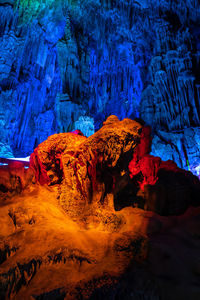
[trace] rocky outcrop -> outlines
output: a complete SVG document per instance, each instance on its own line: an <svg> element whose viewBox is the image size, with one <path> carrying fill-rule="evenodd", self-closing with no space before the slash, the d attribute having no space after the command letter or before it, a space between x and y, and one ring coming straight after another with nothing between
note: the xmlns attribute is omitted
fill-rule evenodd
<svg viewBox="0 0 200 300"><path fill-rule="evenodd" d="M101 129L93 135L88 138L72 133L57 134L50 137L36 148L31 156L30 163L30 168L33 169L36 175L36 180L43 184L53 185L60 183L60 189L59 200L66 212L72 217L82 216L84 210L89 215L93 214L96 208L110 206L111 211L113 208L112 200L117 208L127 206L126 202L133 206L135 201L142 208L156 212L162 215L175 215L184 213L190 205L199 205L199 197L200 185L198 179L189 172L182 170L172 161L163 162L159 157L155 157L149 154L151 149L151 131L150 127L143 127L138 123L129 119L125 119L121 121L115 116L110 116L106 121ZM128 198L127 193L128 185L130 189Z"/></svg>
<svg viewBox="0 0 200 300"><path fill-rule="evenodd" d="M66 133L54 135L50 137L36 148L30 159L30 167L36 172L36 179L42 184L47 184L52 185L57 183L61 183L61 189L59 197L63 207L71 216L83 215L82 214L90 204L99 206L103 206L105 201L108 205L108 198L114 193L115 185L119 187L118 181L122 180L123 175L127 173L128 169L128 161L130 161L132 154L139 141L141 125L138 123L129 119L125 119L121 121L115 116L110 116L106 121L101 129L88 138L72 133Z"/></svg>
<svg viewBox="0 0 200 300"><path fill-rule="evenodd" d="M185 300L191 295L193 300L199 300L200 290L198 284L198 269L197 258L199 251L199 194L200 182L194 175L178 168L174 162L162 162L160 158L149 155L151 143L150 128L128 118L121 121L115 116L109 116L99 131L87 138L79 130L69 133L54 134L38 146L31 155L30 168L25 169L21 162L13 162L4 170L4 166L0 168L1 178L5 181L0 181L0 266L0 296L2 300L15 299L77 299L130 299L134 294L137 300L143 298L170 300L180 299Z"/></svg>
<svg viewBox="0 0 200 300"><path fill-rule="evenodd" d="M110 210L118 210L130 205L153 211L161 215L173 215L182 214L191 205L198 206L200 186L197 177L181 169L171 160L163 161L158 157L150 155L151 147L151 129L127 118L121 121L115 116L110 116L104 123L103 127L89 138L85 137L79 130L69 133L63 133L52 135L35 149L30 159L30 168L25 170L22 162L9 162L9 166L2 166L0 170L1 178L0 184L2 193L11 192L19 193L23 191L31 181L35 180L42 185L46 184L51 186L59 184L58 199L64 210L72 217L88 218L97 209L103 209L108 206Z"/></svg>

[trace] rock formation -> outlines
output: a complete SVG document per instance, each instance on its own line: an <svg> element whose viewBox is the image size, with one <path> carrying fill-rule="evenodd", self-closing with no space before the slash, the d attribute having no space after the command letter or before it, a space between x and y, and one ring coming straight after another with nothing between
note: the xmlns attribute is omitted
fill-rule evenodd
<svg viewBox="0 0 200 300"><path fill-rule="evenodd" d="M126 174L128 167L127 163L131 158L134 149L137 145L140 137L139 132L142 126L138 123L129 119L125 119L121 121L115 116L110 116L106 121L101 129L88 138L72 133L63 133L50 136L46 141L39 145L31 156L30 161L30 168L34 170L36 174L36 180L43 184L53 185L57 183L61 183L61 190L60 201L63 207L70 215L75 214L76 217L82 215L90 204L99 204L103 205L106 199L114 193L115 187L121 179L121 172Z"/></svg>
<svg viewBox="0 0 200 300"><path fill-rule="evenodd" d="M87 138L80 132L54 134L36 148L31 156L29 169L24 170L22 164L14 163L8 167L0 167L0 218L1 222L0 237L0 299L61 299L65 300L80 299L139 299L186 300L189 296L194 300L198 300L200 295L198 254L200 249L199 236L200 222L199 218L200 208L199 194L200 190L200 181L190 172L179 169L174 162L162 162L160 158L150 155L151 145L150 128L130 119L119 120L116 116L110 116L99 131ZM11 177L14 181L11 187Z"/></svg>

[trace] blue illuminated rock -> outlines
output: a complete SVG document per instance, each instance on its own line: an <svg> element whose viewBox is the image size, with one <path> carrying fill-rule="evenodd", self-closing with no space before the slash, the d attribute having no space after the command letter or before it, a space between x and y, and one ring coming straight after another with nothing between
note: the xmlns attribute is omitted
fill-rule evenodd
<svg viewBox="0 0 200 300"><path fill-rule="evenodd" d="M174 140L170 142L178 148L176 130L186 133L187 128L194 133L192 137L184 138L184 144L190 163L198 165L199 159L197 153L200 147L196 138L200 125L200 86L199 73L200 39L199 23L200 8L197 0L173 1L140 0L136 1L99 1L93 0L75 1L27 0L14 1L0 1L0 142L10 147L15 156L29 155L38 144L54 133L71 131L77 126L86 128L84 121L87 117L94 121L95 130L99 129L107 116L114 114L121 118L142 118L147 124L152 126L156 141L160 131L165 132L173 132ZM186 166L179 151L167 143L167 139L159 142L160 149L153 142L153 146L161 157L165 158L165 148L170 157L174 151L174 160L181 166ZM195 150L189 150L194 143Z"/></svg>
<svg viewBox="0 0 200 300"><path fill-rule="evenodd" d="M176 161L179 167L190 170L196 175L200 178L200 168L199 170L200 162L200 150L199 152L200 144L200 127L192 128L194 127L190 127L176 132L167 132L159 130L154 136L152 143L152 155L160 155L164 160L168 160L168 159Z"/></svg>
<svg viewBox="0 0 200 300"><path fill-rule="evenodd" d="M74 126L76 130L79 129L86 137L87 135L87 137L92 135L93 133L94 135L94 122L93 118L85 116L80 116L78 120L76 121Z"/></svg>

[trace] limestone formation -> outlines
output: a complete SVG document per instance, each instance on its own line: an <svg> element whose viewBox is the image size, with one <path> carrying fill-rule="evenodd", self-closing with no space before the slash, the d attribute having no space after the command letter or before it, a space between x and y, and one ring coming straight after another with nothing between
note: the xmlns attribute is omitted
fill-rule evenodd
<svg viewBox="0 0 200 300"><path fill-rule="evenodd" d="M187 300L190 294L193 300L199 300L200 292L198 284L198 265L197 260L200 247L199 240L199 179L189 172L179 169L174 162L162 162L160 158L149 155L151 143L150 128L130 119L119 120L116 116L110 116L103 124L102 128L90 137L85 137L79 130L69 133L54 134L36 148L31 156L29 169L25 169L22 163L14 162L7 166L0 166L0 226L0 296L1 300L61 299L66 300L91 299L131 299L132 295L141 298L172 300L178 299Z"/></svg>
<svg viewBox="0 0 200 300"><path fill-rule="evenodd" d="M153 141L157 155L166 161L166 155L181 167L187 168L184 157L179 149L177 130L183 132L185 137L182 142L189 158L190 168L197 173L199 161L199 115L200 111L199 74L199 21L200 9L198 0L142 1L98 1L94 0L72 1L63 0L29 1L25 0L13 1L8 0L0 2L0 141L1 145L0 156L6 155L5 148L11 156L20 157L29 155L37 145L46 140L48 136L55 133L73 131L77 125L86 135L100 128L105 118L111 114L115 114L121 119L125 117L142 117L148 125L153 127L153 136L160 138L159 131L170 132L174 134L171 146L163 139L159 140L159 149L155 138ZM85 120L89 120L91 130L87 131ZM193 131L188 141L186 129ZM195 151L191 150L193 144L195 144Z"/></svg>

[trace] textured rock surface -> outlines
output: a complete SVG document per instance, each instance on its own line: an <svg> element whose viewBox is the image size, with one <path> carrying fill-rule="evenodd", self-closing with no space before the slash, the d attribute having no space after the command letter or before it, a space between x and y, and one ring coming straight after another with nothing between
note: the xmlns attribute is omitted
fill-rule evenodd
<svg viewBox="0 0 200 300"><path fill-rule="evenodd" d="M195 199L196 192L194 188L200 186L199 180L189 172L180 169L172 162L163 162L157 157L149 156L151 140L149 127L144 127L135 121L128 119L121 121L115 116L110 116L104 123L103 127L93 135L86 139L81 132L55 134L39 145L31 156L30 168L25 171L21 163L13 162L7 171L1 167L0 171L4 172L4 182L0 182L0 296L1 300L14 299L53 299L73 300L84 299L128 300L126 299L174 300L199 299L200 295L198 258L200 247L199 237L200 219L199 203ZM13 176L15 184L5 190L6 182L11 185L11 176ZM171 216L161 216L153 212L162 213L164 199L164 213ZM138 207L133 207L136 199L138 205L151 211L146 211ZM188 189L186 193L187 186L192 187L193 193ZM173 193L179 198L177 203Z"/></svg>
<svg viewBox="0 0 200 300"><path fill-rule="evenodd" d="M191 205L200 205L199 199L200 185L198 179L190 173L182 170L172 161L163 162L159 157L155 157L149 154L151 147L151 131L149 127L143 127L138 123L129 119L125 119L120 122L116 116L110 116L104 123L103 127L93 135L88 138L72 133L66 133L56 134L50 137L36 148L31 156L30 163L30 168L33 169L36 175L36 180L42 184L54 185L60 183L60 191L59 200L63 208L71 217L75 217L79 216L83 219L83 213L91 216L91 203L93 211L105 205L109 205L114 196L120 202L125 196L121 191L127 189L127 185L132 185L132 190L131 197L142 198L144 203L141 207L154 211L162 215L171 215L182 214ZM133 205L133 200L130 200L130 204ZM129 179L129 172L132 180ZM76 210L72 209L76 206Z"/></svg>
<svg viewBox="0 0 200 300"><path fill-rule="evenodd" d="M13 192L18 194L19 193L27 187L27 185L34 181L35 176L34 172L30 169L26 169L24 168L24 164L22 162L18 162L14 161L16 162L12 162L7 165L0 166L0 191L4 193L11 193Z"/></svg>
<svg viewBox="0 0 200 300"><path fill-rule="evenodd" d="M118 181L122 180L123 176L128 170L128 163L131 159L134 148L138 145L140 137L141 125L138 123L129 119L125 119L121 121L115 116L110 116L104 123L103 127L89 138L71 133L62 133L51 136L36 148L30 159L30 167L36 172L36 179L42 184L46 183L50 185L61 183L59 200L66 212L75 217L81 215L85 212L90 216L90 204L99 206L107 205L110 197L115 193L115 185L119 186Z"/></svg>
<svg viewBox="0 0 200 300"><path fill-rule="evenodd" d="M200 8L198 0L176 1L124 1L97 1L93 0L75 1L60 0L32 1L8 1L0 2L0 128L0 139L4 146L1 155L5 155L5 148L10 146L13 155L29 155L37 145L53 133L71 131L77 126L83 131L85 120L90 117L91 131L84 130L84 134L90 134L95 126L97 130L106 116L114 114L121 118L128 117L141 117L157 131L155 137L159 136L159 131L173 131L174 135L171 147L162 140L158 142L164 149L155 149L164 160L166 147L170 158L174 153L174 158L179 166L185 167L185 159L175 147L179 148L178 139L174 131L179 130L184 133L183 143L190 160L191 167L199 165L199 138L196 144L200 124L199 73L200 34L199 25ZM195 137L187 138L185 128L193 131ZM197 148L191 153L191 143Z"/></svg>

